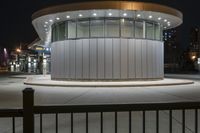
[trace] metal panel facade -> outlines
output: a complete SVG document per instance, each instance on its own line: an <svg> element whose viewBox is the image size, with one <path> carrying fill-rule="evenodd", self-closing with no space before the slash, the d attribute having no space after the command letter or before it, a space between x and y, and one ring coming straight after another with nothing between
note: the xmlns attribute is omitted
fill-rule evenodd
<svg viewBox="0 0 200 133"><path fill-rule="evenodd" d="M83 79L89 79L89 75L90 69L89 64L90 60L89 62L90 58L89 59L90 55L89 52L90 54L89 49L89 40L88 39L84 39L83 42L83 48L82 46L83 50L83 53L82 51L83 55L83 67L82 65L83 69L82 68L83 72Z"/></svg>
<svg viewBox="0 0 200 133"><path fill-rule="evenodd" d="M82 40L76 40L76 79L81 79L83 74L82 75L83 65L83 56L82 52L83 54L82 44Z"/></svg>
<svg viewBox="0 0 200 133"><path fill-rule="evenodd" d="M127 79L128 77L128 40L126 39L121 39L121 79Z"/></svg>
<svg viewBox="0 0 200 133"><path fill-rule="evenodd" d="M109 38L98 38L94 39L86 39L72 40L68 40L52 43L52 50L51 54L52 64L52 74L51 72L52 79L63 80L91 80L107 80L105 79L114 80L120 80L149 79L158 79L163 78L164 74L164 63L163 59L164 53L163 43L159 41L148 40L138 39L131 39Z"/></svg>
<svg viewBox="0 0 200 133"><path fill-rule="evenodd" d="M89 50L90 54L90 78L93 79L97 79L97 40L95 39L90 39L90 52Z"/></svg>
<svg viewBox="0 0 200 133"><path fill-rule="evenodd" d="M121 53L121 50L120 39L113 39L113 45L114 43L113 48L113 79L119 79L121 76L121 55L120 57Z"/></svg>
<svg viewBox="0 0 200 133"><path fill-rule="evenodd" d="M133 39L129 39L129 43L128 46L129 44L128 53L129 53L128 56L129 54L128 61L129 65L128 63L129 67L128 65L129 70L128 73L129 77L127 78L134 79L136 78L136 61L135 63L136 58L135 45L136 47L135 42L135 40Z"/></svg>
<svg viewBox="0 0 200 133"><path fill-rule="evenodd" d="M113 54L112 43L112 39L105 39L105 79L112 79L112 75L113 71L112 67L114 67L111 65L113 65L112 61L113 63Z"/></svg>
<svg viewBox="0 0 200 133"><path fill-rule="evenodd" d="M97 61L98 65L97 64L98 67L98 79L104 79L105 77L105 43L104 45L105 40L103 39L98 39L97 53L98 57L97 56L98 63Z"/></svg>

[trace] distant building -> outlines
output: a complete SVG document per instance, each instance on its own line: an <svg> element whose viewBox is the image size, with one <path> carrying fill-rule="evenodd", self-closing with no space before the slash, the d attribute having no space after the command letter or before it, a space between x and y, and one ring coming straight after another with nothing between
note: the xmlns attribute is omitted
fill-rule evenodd
<svg viewBox="0 0 200 133"><path fill-rule="evenodd" d="M190 36L191 34L190 39L190 43L189 50L191 58L195 59L193 58L196 57L196 58L200 56L200 27L193 27L191 30Z"/></svg>
<svg viewBox="0 0 200 133"><path fill-rule="evenodd" d="M28 59L28 72L36 72L42 74L43 72L43 75L45 70L45 73L50 73L50 50L51 50L46 44L45 46L45 42L44 42L38 38L35 39L35 40L28 45L28 49L32 51L33 52L35 53L33 54L29 54Z"/></svg>
<svg viewBox="0 0 200 133"><path fill-rule="evenodd" d="M180 50L179 46L180 46L178 35L178 33L177 29L172 29L168 30L165 30L163 33L164 48L165 52L164 50L164 55L165 71L168 72L173 72L178 70L179 68Z"/></svg>
<svg viewBox="0 0 200 133"><path fill-rule="evenodd" d="M188 57L187 58L189 59L191 63L190 64L194 70L200 70L199 65L197 63L198 58L200 58L200 27L194 26L196 27L192 27L190 33L190 44L188 50L188 55L187 53Z"/></svg>

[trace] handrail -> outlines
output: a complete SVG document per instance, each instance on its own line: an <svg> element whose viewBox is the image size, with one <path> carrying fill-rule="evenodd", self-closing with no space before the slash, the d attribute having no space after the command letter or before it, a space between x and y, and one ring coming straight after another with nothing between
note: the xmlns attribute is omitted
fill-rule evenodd
<svg viewBox="0 0 200 133"><path fill-rule="evenodd" d="M0 109L0 117L23 117L23 109Z"/></svg>
<svg viewBox="0 0 200 133"><path fill-rule="evenodd" d="M118 111L116 112L133 111L147 111L166 110L174 110L193 109L199 109L200 107L200 102L177 102L175 103L157 103L133 104L115 104L97 105L68 105L44 106L34 106L34 113L37 114L42 114L61 113L74 113L91 112L113 112Z"/></svg>
<svg viewBox="0 0 200 133"><path fill-rule="evenodd" d="M145 132L145 125L146 111L155 111L156 113L156 125L157 133L159 130L159 111L166 110L170 111L169 112L170 127L169 128L171 132L172 130L172 114L174 110L181 110L182 112L182 128L184 133L185 131L185 110L194 110L195 126L195 133L199 132L198 131L198 109L200 109L200 101L194 102L195 101L187 102L165 103L146 103L124 104L115 104L93 105L46 105L48 106L42 105L44 106L36 105L34 103L34 90L31 88L26 88L23 92L23 108L21 109L0 109L0 118L3 117L11 117L12 119L12 125L13 133L15 133L16 124L15 123L15 117L22 117L23 119L23 133L34 133L35 125L35 119L34 115L36 114L40 114L40 131L42 132L43 127L42 125L43 121L42 123L43 114L55 114L56 126L56 133L58 133L58 114L65 113L71 113L71 129L73 129L73 114L76 113L84 113L86 117L86 129L88 129L88 113L98 112L100 115L101 127L103 127L103 113L106 112L114 112L115 116L114 118L115 122L115 130L117 133L117 122L118 112L128 112L129 116L129 125L131 125L131 112L136 111L142 111L143 124L143 128ZM129 126L129 130L131 133L131 126ZM103 131L103 128L101 128L101 131Z"/></svg>

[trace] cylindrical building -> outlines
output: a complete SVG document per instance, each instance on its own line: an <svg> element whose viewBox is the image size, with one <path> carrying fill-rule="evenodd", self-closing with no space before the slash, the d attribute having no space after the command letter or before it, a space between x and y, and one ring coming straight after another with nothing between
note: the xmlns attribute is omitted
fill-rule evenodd
<svg viewBox="0 0 200 133"><path fill-rule="evenodd" d="M51 45L51 78L55 80L148 80L163 79L164 75L164 48L162 38L163 30L173 28L180 25L182 22L182 13L172 8L165 6L156 4L139 2L119 1L94 1L90 2L76 3L51 7L41 10L33 14L33 24L40 38L48 44Z"/></svg>

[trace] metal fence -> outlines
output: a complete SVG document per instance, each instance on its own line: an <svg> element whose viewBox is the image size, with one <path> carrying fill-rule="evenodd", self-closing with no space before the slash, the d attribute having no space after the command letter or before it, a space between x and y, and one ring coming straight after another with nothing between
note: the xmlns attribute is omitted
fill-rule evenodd
<svg viewBox="0 0 200 133"><path fill-rule="evenodd" d="M23 109L16 109L0 110L0 117L8 117L12 118L12 127L13 133L15 133L15 117L23 117L23 133L34 133L34 115L39 114L39 127L40 133L44 132L43 131L43 114L55 114L55 133L58 133L59 131L58 115L62 113L68 113L71 115L70 120L70 125L71 133L74 133L74 124L76 124L74 121L74 114L79 113L85 113L85 133L89 133L88 118L88 114L93 113L99 113L100 117L99 116L100 122L100 133L103 133L104 126L104 113L109 112L114 112L114 133L118 133L118 113L123 112L127 112L128 116L128 133L132 133L132 122L136 122L132 120L132 112L138 111L142 112L142 133L146 133L146 112L151 111L155 112L155 117L156 133L159 133L160 123L160 117L159 112L161 111L168 110L169 120L169 133L172 133L172 129L173 111L177 110L181 111L182 119L181 123L182 129L182 133L186 133L185 110L194 110L194 133L198 133L198 109L200 109L200 102L191 102L169 103L159 103L137 104L132 104L98 105L72 105L50 106L38 106L34 105L34 89L28 88L23 91Z"/></svg>

